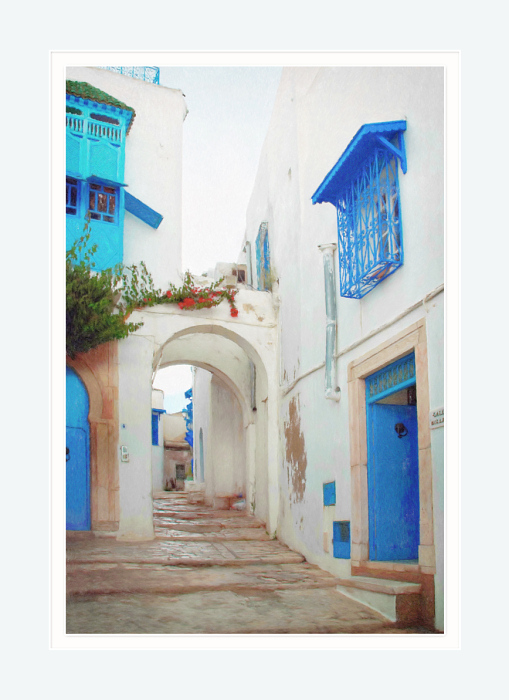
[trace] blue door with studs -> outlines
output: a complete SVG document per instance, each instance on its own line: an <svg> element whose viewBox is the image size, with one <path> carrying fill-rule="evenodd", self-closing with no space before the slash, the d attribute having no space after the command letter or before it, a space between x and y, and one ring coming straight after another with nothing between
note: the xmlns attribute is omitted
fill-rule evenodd
<svg viewBox="0 0 509 700"><path fill-rule="evenodd" d="M77 374L67 366L66 371L66 530L90 530L90 485L89 446L90 434L88 417L89 409L89 401L87 392L83 383Z"/></svg>
<svg viewBox="0 0 509 700"><path fill-rule="evenodd" d="M386 561L417 560L420 537L418 445L418 428L415 383L415 368L413 355L406 357L366 380L367 394L369 547L369 560Z"/></svg>

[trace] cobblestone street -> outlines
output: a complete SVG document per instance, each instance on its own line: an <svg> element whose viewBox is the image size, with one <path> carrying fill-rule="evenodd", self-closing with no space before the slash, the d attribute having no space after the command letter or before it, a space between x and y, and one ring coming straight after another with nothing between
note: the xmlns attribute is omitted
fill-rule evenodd
<svg viewBox="0 0 509 700"><path fill-rule="evenodd" d="M67 547L67 634L288 634L428 633L422 628L398 629L380 614L336 591L338 580L330 574L306 562L302 556L269 537L260 521L237 510L216 511L203 505L190 503L191 495L177 492L163 492L154 499L154 520L156 539L150 542L128 543L87 533L68 535Z"/></svg>

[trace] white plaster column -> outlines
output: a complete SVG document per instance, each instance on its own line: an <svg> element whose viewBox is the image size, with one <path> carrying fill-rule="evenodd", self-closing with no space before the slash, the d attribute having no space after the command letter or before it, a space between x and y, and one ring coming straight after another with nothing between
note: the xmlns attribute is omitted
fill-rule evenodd
<svg viewBox="0 0 509 700"><path fill-rule="evenodd" d="M152 393L151 385L153 352L153 338L133 335L119 342L119 445L127 448L128 461L121 461L119 452L120 517L119 522L118 539L127 540L150 540L154 538L152 503L152 441L151 437Z"/></svg>

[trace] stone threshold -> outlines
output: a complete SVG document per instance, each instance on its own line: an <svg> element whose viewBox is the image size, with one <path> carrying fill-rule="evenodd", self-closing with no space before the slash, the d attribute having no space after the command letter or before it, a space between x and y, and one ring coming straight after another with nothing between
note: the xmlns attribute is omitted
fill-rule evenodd
<svg viewBox="0 0 509 700"><path fill-rule="evenodd" d="M340 579L337 585L391 595L419 594L422 588L421 584L416 583L402 582L394 580L357 576L347 579Z"/></svg>

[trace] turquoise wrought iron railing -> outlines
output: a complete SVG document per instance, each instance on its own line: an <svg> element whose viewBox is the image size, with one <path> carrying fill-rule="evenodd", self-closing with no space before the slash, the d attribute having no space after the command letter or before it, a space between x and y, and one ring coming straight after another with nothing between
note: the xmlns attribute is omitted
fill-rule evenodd
<svg viewBox="0 0 509 700"><path fill-rule="evenodd" d="M120 74L125 75L148 82L155 84L159 84L160 76L160 70L158 67L148 66L124 67L125 66L104 66L103 68Z"/></svg>

